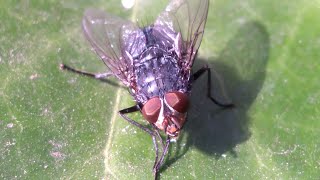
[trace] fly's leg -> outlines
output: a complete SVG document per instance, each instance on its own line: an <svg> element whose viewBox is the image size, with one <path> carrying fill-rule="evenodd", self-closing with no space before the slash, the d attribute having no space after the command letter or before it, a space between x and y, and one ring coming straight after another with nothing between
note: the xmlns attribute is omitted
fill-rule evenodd
<svg viewBox="0 0 320 180"><path fill-rule="evenodd" d="M60 69L69 71L75 73L89 77L101 80L102 79L104 79L109 78L107 77L114 75L111 73L100 73L96 74L83 71L75 69L65 64L60 64Z"/></svg>
<svg viewBox="0 0 320 180"><path fill-rule="evenodd" d="M160 159L154 166L153 170L155 175L155 179L157 179L157 173L158 173L161 166L163 162L164 158L166 155L167 154L170 143L170 136L167 136L166 141L166 143L163 149L163 151L161 155Z"/></svg>
<svg viewBox="0 0 320 180"><path fill-rule="evenodd" d="M153 170L155 169L156 165L158 162L158 154L159 156L158 151L158 143L156 143L156 139L155 136L157 136L160 141L161 145L162 145L162 149L164 149L164 145L163 140L157 128L153 125L154 129L155 137L154 135L153 140L154 146L156 150L156 156L155 161L153 166Z"/></svg>
<svg viewBox="0 0 320 180"><path fill-rule="evenodd" d="M230 103L224 104L226 103L222 103L215 99L211 96L211 71L209 67L208 66L204 66L206 67L203 67L196 72L192 75L193 77L194 82L196 80L200 77L206 72L208 72L207 85L207 97L209 97L213 102L219 106L227 108L234 107L234 104Z"/></svg>
<svg viewBox="0 0 320 180"><path fill-rule="evenodd" d="M133 120L126 116L126 114L136 112L140 110L139 106L137 105L135 105L133 106L119 111L120 116L124 118L125 120L141 129L146 132L152 136L155 136L153 131L139 123Z"/></svg>
<svg viewBox="0 0 320 180"><path fill-rule="evenodd" d="M163 145L163 141L157 129L156 129L153 131L137 122L133 120L126 116L127 113L131 113L136 112L140 110L138 105L136 105L119 111L120 116L133 125L141 129L149 134L152 138L155 150L155 160L153 168L155 180L157 179L158 175L158 171L161 163L160 162L163 161L163 156L166 154L162 153L160 160L161 161L158 161L158 156L159 152L158 148L158 144L156 140L156 137L158 137ZM165 146L163 152L167 151L168 148L165 148Z"/></svg>
<svg viewBox="0 0 320 180"><path fill-rule="evenodd" d="M165 145L160 134L158 130L159 129L154 126L156 125L153 125L153 126L155 130L155 132L157 136L161 141L162 149L166 146Z"/></svg>
<svg viewBox="0 0 320 180"><path fill-rule="evenodd" d="M157 128L153 125L155 130L155 132L160 141L160 142L162 146L162 152L159 162L158 159L158 153L157 151L157 156L154 164L153 169L155 180L157 180L159 176L159 174L158 173L161 166L163 162L164 158L167 153L170 142L169 135L166 140L166 144L164 144L164 142Z"/></svg>

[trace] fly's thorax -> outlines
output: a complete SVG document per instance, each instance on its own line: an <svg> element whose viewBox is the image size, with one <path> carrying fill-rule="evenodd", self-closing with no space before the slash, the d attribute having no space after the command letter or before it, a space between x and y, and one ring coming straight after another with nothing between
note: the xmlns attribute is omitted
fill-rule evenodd
<svg viewBox="0 0 320 180"><path fill-rule="evenodd" d="M184 125L186 117L189 104L189 98L187 94L182 92L176 91L166 93L163 97L156 96L146 101L142 108L142 113L144 117L148 122L153 124L159 129L165 131L165 133L173 137L178 136L180 131Z"/></svg>
<svg viewBox="0 0 320 180"><path fill-rule="evenodd" d="M179 64L177 55L173 52L169 52L159 47L155 46L149 48L143 53L139 57L139 59L135 59L134 64L134 78L136 82L136 91L135 96L137 101L144 103L149 99L156 96L162 97L166 92L173 91L180 91L184 92L188 90L189 77L186 77L184 71Z"/></svg>

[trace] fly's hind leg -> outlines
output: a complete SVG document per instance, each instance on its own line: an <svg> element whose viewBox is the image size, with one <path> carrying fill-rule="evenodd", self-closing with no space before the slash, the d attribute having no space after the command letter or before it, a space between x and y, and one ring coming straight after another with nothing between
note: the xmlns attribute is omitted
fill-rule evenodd
<svg viewBox="0 0 320 180"><path fill-rule="evenodd" d="M206 72L208 72L207 75L208 76L207 81L207 97L212 101L219 106L226 108L230 108L236 106L232 103L224 103L220 102L212 97L211 94L211 71L209 67L208 66L204 66L206 67L203 67L196 72L192 75L194 81L198 79L200 77Z"/></svg>
<svg viewBox="0 0 320 180"><path fill-rule="evenodd" d="M96 79L101 80L109 78L107 77L114 75L111 73L98 73L96 74L83 71L75 69L65 64L60 64L60 68L61 70L65 70L71 72L82 75Z"/></svg>

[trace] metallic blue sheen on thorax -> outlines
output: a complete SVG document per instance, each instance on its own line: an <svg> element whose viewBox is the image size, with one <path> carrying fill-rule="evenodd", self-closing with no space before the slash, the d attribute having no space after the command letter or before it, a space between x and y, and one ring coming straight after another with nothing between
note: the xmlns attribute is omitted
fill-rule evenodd
<svg viewBox="0 0 320 180"><path fill-rule="evenodd" d="M177 91L186 92L188 88L188 80L181 78L180 74L182 70L178 63L178 57L175 51L171 51L172 47L164 47L162 42L157 42L156 37L153 37L151 33L153 28L145 28L144 31L147 41L147 48L139 56L134 59L134 68L136 83L137 87L136 88L135 96L137 101L143 103L149 99L156 96L163 97L165 93L173 91Z"/></svg>

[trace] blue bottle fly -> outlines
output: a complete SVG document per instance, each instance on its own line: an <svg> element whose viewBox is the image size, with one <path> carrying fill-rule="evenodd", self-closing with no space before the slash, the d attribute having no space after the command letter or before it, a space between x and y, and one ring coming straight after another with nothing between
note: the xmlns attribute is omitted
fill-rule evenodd
<svg viewBox="0 0 320 180"><path fill-rule="evenodd" d="M209 0L171 0L163 12L158 17L154 23L145 27L140 27L132 22L96 9L90 9L85 11L82 25L85 36L92 46L94 50L106 65L108 73L96 74L80 71L72 68L64 64L59 65L63 69L88 76L98 79L108 78L109 76L113 76L120 80L128 89L136 102L136 105L119 111L119 113L124 119L151 135L153 140L156 154L153 170L155 180L159 177L158 173L168 149L171 139L177 138L185 123L189 104L189 96L191 91L192 83L207 71L208 77L207 95L216 104L223 107L232 107L234 104L224 104L217 101L211 97L210 91L211 87L210 74L210 68L205 66L194 73L192 71L192 66L195 60L197 52L201 42L207 18L209 4ZM151 126L145 126L128 117L126 114L140 111L144 117ZM167 136L166 141L162 139L160 132L163 132ZM162 148L162 152L159 157L158 139Z"/></svg>

